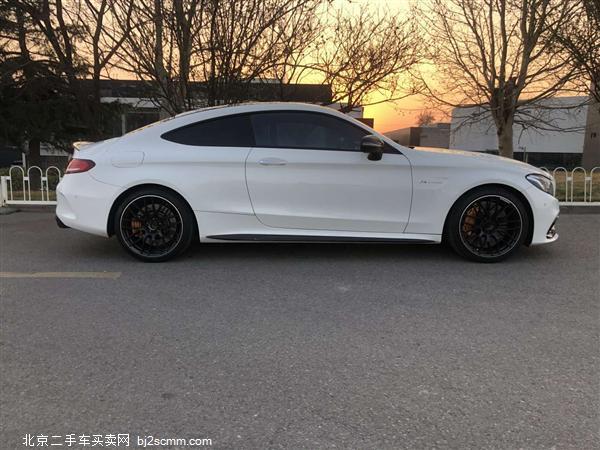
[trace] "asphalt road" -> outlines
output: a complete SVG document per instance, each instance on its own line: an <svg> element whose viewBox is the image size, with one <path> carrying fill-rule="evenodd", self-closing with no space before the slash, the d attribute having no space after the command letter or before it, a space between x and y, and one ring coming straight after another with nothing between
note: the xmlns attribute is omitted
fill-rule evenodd
<svg viewBox="0 0 600 450"><path fill-rule="evenodd" d="M69 272L52 276L83 276L92 278L1 278L1 449L23 448L23 435L111 434L150 435L161 438L211 438L214 448L503 448L600 448L600 365L599 361L600 215L562 215L559 224L560 239L555 245L526 249L509 261L494 266L465 262L441 246L233 244L196 246L190 253L171 263L143 264L128 257L115 241L56 228L52 214L25 212L1 217L1 271L25 274L36 272Z"/></svg>

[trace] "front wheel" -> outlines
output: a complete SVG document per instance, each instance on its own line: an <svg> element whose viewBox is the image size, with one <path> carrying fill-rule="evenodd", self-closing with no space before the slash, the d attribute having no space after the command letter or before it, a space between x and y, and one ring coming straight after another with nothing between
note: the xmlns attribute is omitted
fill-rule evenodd
<svg viewBox="0 0 600 450"><path fill-rule="evenodd" d="M156 188L148 188L133 192L125 197L117 209L115 215L115 232L122 246L135 257L146 262L154 262L165 261L176 256L188 248L193 238L194 225L190 209L182 199L167 190Z"/></svg>
<svg viewBox="0 0 600 450"><path fill-rule="evenodd" d="M485 187L468 193L459 199L453 207L448 217L445 237L456 253L468 259L480 262L497 262L507 258L518 250L525 241L530 220L527 210L521 199L509 190L501 188Z"/></svg>

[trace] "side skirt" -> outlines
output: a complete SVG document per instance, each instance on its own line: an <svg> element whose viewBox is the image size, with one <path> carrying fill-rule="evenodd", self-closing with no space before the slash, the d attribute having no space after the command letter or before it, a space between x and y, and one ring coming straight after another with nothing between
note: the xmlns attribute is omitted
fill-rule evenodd
<svg viewBox="0 0 600 450"><path fill-rule="evenodd" d="M265 234L225 234L221 235L211 235L205 237L210 239L228 241L244 241L267 242L305 242L352 243L434 243L437 241L426 239L385 238L373 237L360 237L336 236L300 235Z"/></svg>

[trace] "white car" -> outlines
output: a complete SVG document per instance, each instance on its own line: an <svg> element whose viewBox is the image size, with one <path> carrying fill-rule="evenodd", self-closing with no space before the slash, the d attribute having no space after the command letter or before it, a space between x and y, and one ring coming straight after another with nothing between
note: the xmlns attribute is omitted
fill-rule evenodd
<svg viewBox="0 0 600 450"><path fill-rule="evenodd" d="M545 172L524 163L485 154L437 149L414 149L400 146L357 120L329 108L306 104L258 103L204 109L185 113L104 142L79 146L57 190L57 220L60 225L103 236L116 235L127 252L144 261L164 261L186 250L195 237L202 242L327 242L448 243L459 254L475 261L492 262L504 259L524 245L549 243L556 240L555 222L559 213L558 201L551 195L553 181Z"/></svg>

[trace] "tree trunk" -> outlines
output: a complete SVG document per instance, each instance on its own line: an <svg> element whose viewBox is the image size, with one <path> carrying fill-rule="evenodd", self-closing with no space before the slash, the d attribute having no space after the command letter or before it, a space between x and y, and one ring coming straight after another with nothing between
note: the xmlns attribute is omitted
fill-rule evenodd
<svg viewBox="0 0 600 450"><path fill-rule="evenodd" d="M101 106L100 83L100 79L101 73L99 64L94 66L92 78L92 100L93 100L89 106L91 110L91 115L92 121L90 131L90 136L92 140L96 140L104 138L103 134L104 130L102 128L101 124L103 120L101 116Z"/></svg>
<svg viewBox="0 0 600 450"><path fill-rule="evenodd" d="M28 152L26 157L27 163L24 169L27 173L28 168L35 166L42 168L42 171L45 170L40 152L40 141L37 139L31 139L28 144ZM31 191L38 191L41 186L41 181L38 170L32 170L30 179L29 184Z"/></svg>
<svg viewBox="0 0 600 450"><path fill-rule="evenodd" d="M216 83L216 36L218 0L213 0L210 9L211 18L209 34L209 50L210 54L209 65L209 74L207 83L206 106L216 106L216 92L217 88Z"/></svg>
<svg viewBox="0 0 600 450"><path fill-rule="evenodd" d="M153 18L155 30L154 61L154 69L161 92L161 96L169 96L170 94L167 77L167 73L164 65L163 42L164 31L163 26L163 5L162 0L154 0L154 5ZM162 119L170 116L166 99L162 98L160 103L159 116Z"/></svg>
<svg viewBox="0 0 600 450"><path fill-rule="evenodd" d="M174 100L176 112L180 113L186 110L190 106L188 103L188 92L187 85L189 80L189 76L191 56L191 33L190 28L191 24L191 20L188 22L186 14L184 10L183 2L180 0L175 0L174 3L176 26L179 56L179 79L177 80L174 94L175 98Z"/></svg>
<svg viewBox="0 0 600 450"><path fill-rule="evenodd" d="M23 10L19 7L15 7L15 12L17 24L17 29L21 63L23 67L23 72L26 83L33 77L30 53L27 44L27 32ZM41 165L40 144L39 139L30 139L27 143L26 160L26 164L23 168L27 174L28 167ZM33 176L30 180L30 189L39 189L41 181L39 177ZM38 175L37 172L33 174ZM23 189L25 192L25 185Z"/></svg>
<svg viewBox="0 0 600 450"><path fill-rule="evenodd" d="M514 158L513 143L513 129L512 122L499 125L497 131L498 143L498 147L500 156L513 159Z"/></svg>

